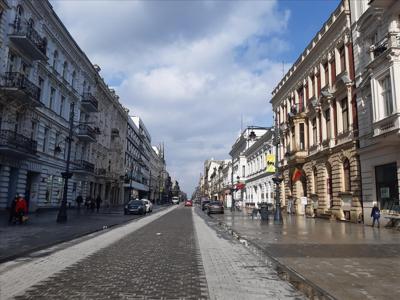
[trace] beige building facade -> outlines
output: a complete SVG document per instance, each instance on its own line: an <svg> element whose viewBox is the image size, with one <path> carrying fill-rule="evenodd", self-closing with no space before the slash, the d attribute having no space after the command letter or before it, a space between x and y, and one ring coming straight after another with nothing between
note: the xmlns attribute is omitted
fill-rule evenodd
<svg viewBox="0 0 400 300"><path fill-rule="evenodd" d="M365 224L371 224L372 220L370 216L372 207L376 204L381 210L382 220L386 224L389 220L388 215L398 215L400 211L399 207L400 165L400 32L400 2L395 0L381 1L374 1L361 0L351 1L352 23L355 54L355 77L357 89L357 105L359 113L359 130L360 146L358 151L361 165L364 219Z"/></svg>
<svg viewBox="0 0 400 300"><path fill-rule="evenodd" d="M348 0L344 0L338 6L291 68L273 91L271 101L275 115L275 125L279 127L280 138L279 157L280 171L284 179L281 185L281 201L287 212L303 215L326 217L357 222L362 221L360 165L356 148L357 144L358 128L354 79L354 68L350 24L350 8Z"/></svg>

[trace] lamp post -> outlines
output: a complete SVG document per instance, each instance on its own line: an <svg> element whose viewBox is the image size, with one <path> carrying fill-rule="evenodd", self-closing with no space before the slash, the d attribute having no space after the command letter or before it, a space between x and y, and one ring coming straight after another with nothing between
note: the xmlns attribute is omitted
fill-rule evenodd
<svg viewBox="0 0 400 300"><path fill-rule="evenodd" d="M132 193L133 185L132 187L133 177L133 172L134 168L133 167L133 163L131 163L130 181L129 190L129 203L132 199Z"/></svg>
<svg viewBox="0 0 400 300"><path fill-rule="evenodd" d="M57 217L57 222L60 223L65 223L67 220L67 202L68 182L69 180L72 176L72 172L70 172L70 163L71 147L73 136L74 109L75 103L73 102L72 101L70 109L69 128L69 134L67 138L68 145L67 152L66 170L62 173L61 174L64 179L64 185L63 196Z"/></svg>
<svg viewBox="0 0 400 300"><path fill-rule="evenodd" d="M275 122L275 131L274 135L275 149L275 176L272 180L274 181L276 187L275 198L275 206L274 223L277 224L281 224L283 223L281 210L280 193L280 184L283 180L279 173L278 168L278 146L280 141L279 136L279 131L277 122Z"/></svg>

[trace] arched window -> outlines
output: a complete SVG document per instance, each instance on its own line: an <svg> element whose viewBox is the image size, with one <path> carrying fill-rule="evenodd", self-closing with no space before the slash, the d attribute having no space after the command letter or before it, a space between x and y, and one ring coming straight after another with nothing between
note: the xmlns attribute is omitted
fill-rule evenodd
<svg viewBox="0 0 400 300"><path fill-rule="evenodd" d="M350 172L350 163L347 157L343 163L343 169L344 191L347 192L351 191L351 187Z"/></svg>
<svg viewBox="0 0 400 300"><path fill-rule="evenodd" d="M68 67L68 63L69 62L65 61L64 60L63 69L62 75L64 79L66 79Z"/></svg>
<svg viewBox="0 0 400 300"><path fill-rule="evenodd" d="M57 70L58 56L58 52L59 51L55 50L53 56L53 63L52 65L53 69Z"/></svg>

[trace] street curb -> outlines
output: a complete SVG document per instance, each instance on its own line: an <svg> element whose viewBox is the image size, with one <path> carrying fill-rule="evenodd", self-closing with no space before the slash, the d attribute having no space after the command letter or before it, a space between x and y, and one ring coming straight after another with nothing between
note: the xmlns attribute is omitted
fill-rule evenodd
<svg viewBox="0 0 400 300"><path fill-rule="evenodd" d="M103 227L74 235L65 239L54 242L52 242L32 248L14 255L12 255L0 258L0 264L1 264L20 258L25 257L32 253L46 249L64 243L69 242L73 240L81 238L88 235L92 234L115 227L119 225L123 225L127 223L137 221L145 217L145 215L134 219L125 220L118 223L114 223L110 225L103 225ZM156 213L163 210L171 206L169 205L167 206L163 206L160 210L156 211Z"/></svg>
<svg viewBox="0 0 400 300"><path fill-rule="evenodd" d="M272 255L269 251L265 249L253 242L241 236L240 233L234 230L224 222L215 219L211 216L208 216L209 218L217 221L220 228L231 235L237 240L241 243L253 253L262 259L267 259L272 265L277 272L279 277L284 280L290 283L298 290L302 292L311 299L333 300L337 299L328 292L311 281L306 278L302 275L290 267L285 265Z"/></svg>

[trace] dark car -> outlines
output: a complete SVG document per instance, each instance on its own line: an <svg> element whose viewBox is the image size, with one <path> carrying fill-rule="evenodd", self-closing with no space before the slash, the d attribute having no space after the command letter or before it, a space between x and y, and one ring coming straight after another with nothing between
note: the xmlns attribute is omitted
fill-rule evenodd
<svg viewBox="0 0 400 300"><path fill-rule="evenodd" d="M219 213L223 214L224 212L224 206L218 201L211 201L207 206L207 213L210 214L215 213Z"/></svg>
<svg viewBox="0 0 400 300"><path fill-rule="evenodd" d="M201 207L203 211L207 208L207 205L211 202L208 200L203 200L201 203Z"/></svg>
<svg viewBox="0 0 400 300"><path fill-rule="evenodd" d="M144 201L140 200L131 200L125 205L124 210L125 215L130 214L138 214L142 215L146 214L146 205Z"/></svg>

